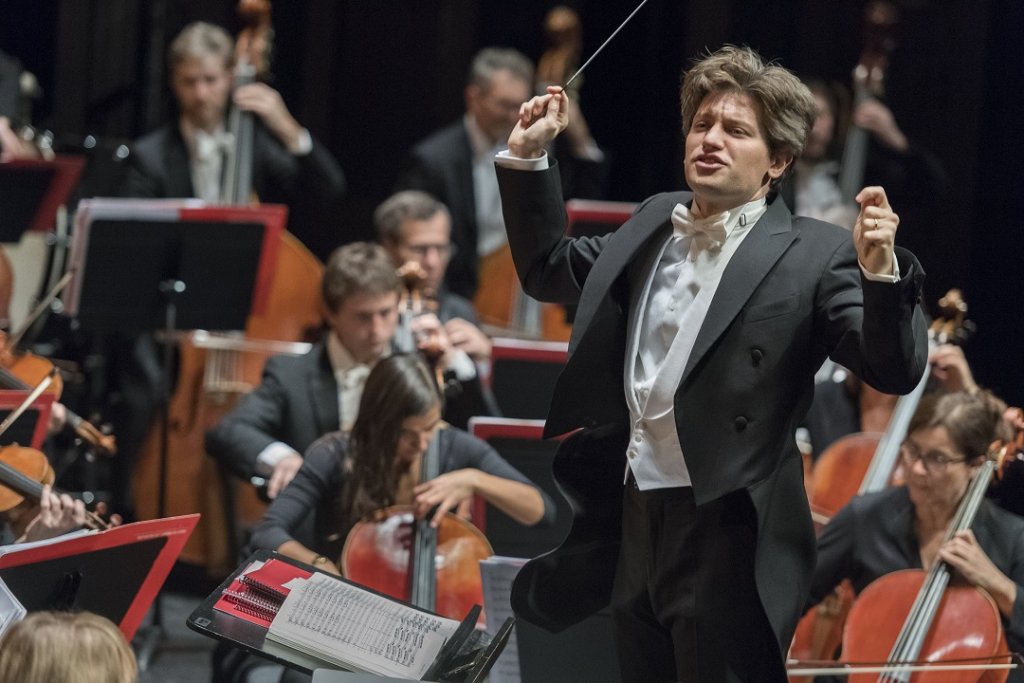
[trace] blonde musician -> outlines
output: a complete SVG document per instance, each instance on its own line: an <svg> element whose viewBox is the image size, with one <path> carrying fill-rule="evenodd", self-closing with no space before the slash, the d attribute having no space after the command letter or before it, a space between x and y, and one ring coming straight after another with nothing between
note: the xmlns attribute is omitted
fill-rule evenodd
<svg viewBox="0 0 1024 683"><path fill-rule="evenodd" d="M344 175L331 154L298 123L277 91L260 81L233 89L234 43L225 30L202 21L187 26L172 42L168 51L169 75L179 114L177 120L148 134L133 144L122 194L129 197L196 197L211 201L219 201L226 153L233 141L225 127L229 103L256 115L258 122L253 143L253 190L262 202L289 204L289 229L322 259L337 245L336 210L345 190Z"/></svg>

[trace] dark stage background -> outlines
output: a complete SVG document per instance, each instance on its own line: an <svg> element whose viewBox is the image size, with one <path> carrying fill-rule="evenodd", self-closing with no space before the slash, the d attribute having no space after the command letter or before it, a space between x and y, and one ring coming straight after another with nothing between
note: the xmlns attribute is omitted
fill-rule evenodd
<svg viewBox="0 0 1024 683"><path fill-rule="evenodd" d="M1019 195L1012 187L1021 174L1022 136L1018 114L1024 80L1024 54L1019 45L1024 6L1019 0L904 0L889 72L888 101L907 136L942 160L949 184L940 195L895 206L903 218L898 241L918 253L928 273L926 296L929 306L951 286L962 287L979 332L965 349L980 381L1016 404L1024 403L1024 316L1022 312L1024 248L1020 233ZM345 211L338 219L338 243L371 236L369 213L389 192L406 149L415 141L461 114L463 80L470 55L486 44L513 45L536 59L544 47L539 27L550 0L288 0L275 3L274 82L298 119L333 150L349 177L350 191ZM594 134L613 159L610 199L637 201L654 192L682 187L677 90L681 69L702 50L726 42L748 44L802 74L845 82L861 51L863 0L713 1L652 0L586 72L581 104ZM220 0L2 0L0 48L19 57L38 76L46 94L36 107L36 118L73 146L87 132L99 137L84 193L108 193L118 173L108 153L118 143L142 134L173 115L162 57L167 43L189 20L206 19L236 30L232 1ZM571 2L583 15L586 57L634 7L633 1Z"/></svg>

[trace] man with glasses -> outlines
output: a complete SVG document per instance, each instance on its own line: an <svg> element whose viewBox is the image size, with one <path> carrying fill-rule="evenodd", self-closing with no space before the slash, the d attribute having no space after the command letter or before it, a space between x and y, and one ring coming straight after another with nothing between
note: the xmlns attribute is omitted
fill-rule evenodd
<svg viewBox="0 0 1024 683"><path fill-rule="evenodd" d="M1024 652L1024 519L997 507L987 499L983 501L970 530L958 532L949 542L943 539L969 484L994 439L1010 439L1010 431L1004 419L1005 404L983 390L972 394L964 391L924 397L908 428L908 436L901 447L902 484L879 492L856 497L827 524L817 542L818 557L807 608L818 603L844 579L849 579L858 595L870 582L886 574L903 569L928 569L939 561L946 562L954 572L992 597L1002 620L1010 651ZM1008 681L1024 681L1024 673L1012 671Z"/></svg>
<svg viewBox="0 0 1024 683"><path fill-rule="evenodd" d="M450 291L444 281L446 270L457 249L451 242L451 216L445 205L424 192L409 190L396 193L380 205L375 212L374 221L379 241L385 248L397 268L413 262L421 269L423 294L437 303L436 316L442 323L451 343L478 363L488 361L491 351L491 340L479 329L477 314L470 301Z"/></svg>
<svg viewBox="0 0 1024 683"><path fill-rule="evenodd" d="M459 248L452 256L445 279L451 291L465 297L472 298L478 287L478 260L502 249L507 242L493 161L495 154L502 149L517 120L520 104L530 97L533 89L534 69L529 59L513 49L491 47L481 50L472 61L464 93L466 111L463 118L435 132L414 146L396 185L396 189L417 189L427 192L445 204L451 213L451 242ZM564 196L598 198L606 170L604 157L584 125L578 125L576 135L568 136L566 153L556 152L563 170Z"/></svg>

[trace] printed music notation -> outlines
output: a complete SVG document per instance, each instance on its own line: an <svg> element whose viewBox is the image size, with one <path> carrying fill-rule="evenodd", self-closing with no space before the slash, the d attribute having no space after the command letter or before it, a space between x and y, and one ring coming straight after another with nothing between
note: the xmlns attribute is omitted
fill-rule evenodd
<svg viewBox="0 0 1024 683"><path fill-rule="evenodd" d="M459 622L430 614L320 573L314 573L310 578L293 587L270 627L268 638L346 668L378 674L420 679L437 656L445 642L458 628Z"/></svg>

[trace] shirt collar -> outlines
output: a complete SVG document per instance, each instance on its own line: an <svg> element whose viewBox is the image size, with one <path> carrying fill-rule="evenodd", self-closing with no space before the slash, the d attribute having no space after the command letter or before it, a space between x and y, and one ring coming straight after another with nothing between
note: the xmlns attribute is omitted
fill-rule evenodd
<svg viewBox="0 0 1024 683"><path fill-rule="evenodd" d="M501 140L496 143L492 143L487 135L479 126L473 117L468 112L464 117L464 124L473 154L475 160L479 160L482 158L492 159L495 153L495 149L501 146Z"/></svg>

